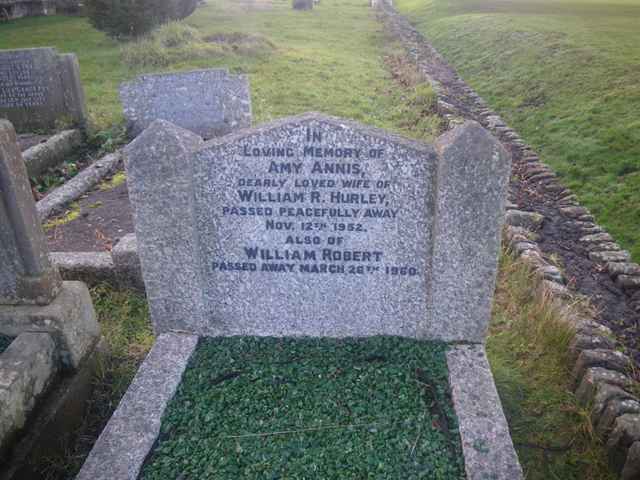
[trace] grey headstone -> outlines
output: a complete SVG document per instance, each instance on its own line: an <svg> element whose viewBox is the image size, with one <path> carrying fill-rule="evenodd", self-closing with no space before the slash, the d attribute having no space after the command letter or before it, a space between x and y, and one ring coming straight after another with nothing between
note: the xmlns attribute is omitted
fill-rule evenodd
<svg viewBox="0 0 640 480"><path fill-rule="evenodd" d="M51 130L61 125L74 125L83 126L86 122L86 115L84 94L80 80L78 63L74 54L58 54L53 47L13 50L0 50L0 117L10 120L18 131Z"/></svg>
<svg viewBox="0 0 640 480"><path fill-rule="evenodd" d="M198 267L200 260L195 243L193 224L192 164L186 156L202 144L202 139L194 133L162 120L157 120L135 140L124 149L129 197L132 203L137 239L145 238L145 248L138 248L152 318L156 329L161 332L178 328L191 332L203 331L203 304Z"/></svg>
<svg viewBox="0 0 640 480"><path fill-rule="evenodd" d="M249 127L251 123L251 105L248 78L244 75L230 75L226 69L210 69L187 72L143 75L133 81L120 84L120 94L129 133L133 137L137 136L155 120L165 120L196 133L205 138L210 138L243 128Z"/></svg>
<svg viewBox="0 0 640 480"><path fill-rule="evenodd" d="M312 10L313 8L314 0L292 0L292 5L293 9L298 10Z"/></svg>
<svg viewBox="0 0 640 480"><path fill-rule="evenodd" d="M45 239L37 213L28 178L25 164L20 151L14 129L10 122L0 119L0 304L48 304L54 299L60 289L61 281L58 272L50 263Z"/></svg>
<svg viewBox="0 0 640 480"><path fill-rule="evenodd" d="M207 335L266 335L357 336L384 334L451 340L482 341L488 324L509 169L509 157L494 138L474 122L469 121L431 146L341 119L307 113L201 144L197 136L165 122L156 122L125 149L129 189L135 215L138 249L156 331L181 330Z"/></svg>
<svg viewBox="0 0 640 480"><path fill-rule="evenodd" d="M429 322L425 323L419 336L450 341L458 340L483 341L490 319L506 198L506 190L511 172L509 156L495 139L477 123L467 122L464 126L446 133L437 140L435 146L439 156L438 197L434 221L436 234L433 240L433 259L430 273L431 281L428 296L430 300Z"/></svg>

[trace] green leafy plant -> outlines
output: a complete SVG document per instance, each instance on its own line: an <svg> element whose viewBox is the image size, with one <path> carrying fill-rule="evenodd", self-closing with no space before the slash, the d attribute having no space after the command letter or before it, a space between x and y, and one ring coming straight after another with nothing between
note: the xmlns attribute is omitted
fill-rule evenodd
<svg viewBox="0 0 640 480"><path fill-rule="evenodd" d="M363 339L309 339L237 337L202 340L164 417L158 444L141 477L145 480L162 480L171 478L230 479L286 478L291 479L361 479L366 478L454 480L464 479L463 457L456 417L449 394L445 344L382 336Z"/></svg>

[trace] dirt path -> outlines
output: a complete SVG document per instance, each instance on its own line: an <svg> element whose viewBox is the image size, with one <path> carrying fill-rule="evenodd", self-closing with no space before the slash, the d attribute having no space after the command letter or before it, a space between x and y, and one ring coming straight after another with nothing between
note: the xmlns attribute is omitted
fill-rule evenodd
<svg viewBox="0 0 640 480"><path fill-rule="evenodd" d="M127 190L126 181L110 188L108 180L90 191L77 202L77 208L70 206L70 212L80 212L74 219L45 229L48 244L50 251L108 251L122 236L133 232L133 220ZM69 213L49 219L45 224L53 224L58 219L69 218Z"/></svg>
<svg viewBox="0 0 640 480"><path fill-rule="evenodd" d="M513 174L511 182L511 200L521 210L537 212L545 216L539 244L545 256L559 259L570 287L574 290L589 297L598 312L597 319L615 332L636 362L640 362L639 343L638 339L640 331L639 320L640 315L631 308L629 299L621 289L617 287L601 265L589 259L587 250L577 240L587 234L577 227L575 221L562 215L560 211L559 200L568 193L562 188L552 192L540 183L527 180L523 174L528 162L519 141L510 139L509 131L499 132L500 140L513 157ZM489 128L490 120L486 114L486 109L477 95L457 74L420 33L413 28L408 20L389 7L379 14L389 35L401 42L422 73L433 83L440 85L440 91L450 113L456 116L477 121Z"/></svg>

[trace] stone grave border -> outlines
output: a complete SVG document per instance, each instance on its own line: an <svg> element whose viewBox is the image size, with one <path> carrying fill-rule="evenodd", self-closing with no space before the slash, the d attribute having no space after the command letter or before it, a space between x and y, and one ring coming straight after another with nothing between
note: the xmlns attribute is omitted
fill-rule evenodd
<svg viewBox="0 0 640 480"><path fill-rule="evenodd" d="M591 419L597 433L604 439L610 461L623 480L640 479L640 395L631 392L638 392L638 382L632 378L634 368L632 359L617 349L619 344L613 332L583 312L578 313L574 307L579 296L569 290L562 272L543 257L543 253L536 240L544 218L541 214L519 210L515 204L508 202L502 244L507 247L542 280L537 293L540 301L551 301L561 318L576 330L570 346L573 362L574 391L579 404L590 407ZM640 265L631 262L629 254L621 248L604 228L594 223L594 217L560 181L552 169L541 161L538 155L457 73L408 21L396 11L390 0L381 0L374 5L384 23L394 23L398 39L402 42L409 55L416 57L415 42L423 42L431 57L428 61L416 62L420 73L435 90L437 102L437 110L451 128L470 116L460 104L461 100L455 92L450 90L431 73L432 63L447 66L454 81L473 103L473 111L479 112L479 122L506 146L521 152L526 164L524 177L543 191L555 194L561 215L573 221L573 227L579 233L580 243L590 247L589 259L602 265L616 283L626 294L632 308L640 314Z"/></svg>
<svg viewBox="0 0 640 480"><path fill-rule="evenodd" d="M106 155L95 161L82 170L79 174L50 192L42 199L36 203L36 210L41 221L43 221L53 214L62 211L67 204L77 199L98 183L105 177L110 174L115 172L122 160L121 153L118 151L114 153Z"/></svg>
<svg viewBox="0 0 640 480"><path fill-rule="evenodd" d="M29 177L38 177L49 168L54 167L63 162L66 156L83 143L83 133L76 128L71 130L65 130L52 136L44 142L35 145L22 152L22 155L26 165Z"/></svg>
<svg viewBox="0 0 640 480"><path fill-rule="evenodd" d="M0 397L4 399L12 399L11 404L13 408L7 409L0 418L0 447L4 447L12 441L14 435L24 427L26 420L38 401L47 391L57 374L59 369L56 343L52 335L46 332L25 332L18 335L0 356Z"/></svg>
<svg viewBox="0 0 640 480"><path fill-rule="evenodd" d="M82 131L77 129L72 129L59 132L48 138L45 142L37 144L23 151L22 155L26 165L29 177L38 177L49 168L54 167L63 162L66 156L70 154L74 149L82 145L84 138Z"/></svg>
<svg viewBox="0 0 640 480"><path fill-rule="evenodd" d="M137 479L158 438L162 417L168 404L175 394L191 356L197 347L199 339L196 335L179 332L169 332L160 334L113 415L93 447L76 480L133 480ZM483 345L479 344L452 344L447 354L447 360L452 399L458 420L465 464L467 480L479 480L490 478L497 480L516 480L522 477L522 471L513 447L509 431Z"/></svg>

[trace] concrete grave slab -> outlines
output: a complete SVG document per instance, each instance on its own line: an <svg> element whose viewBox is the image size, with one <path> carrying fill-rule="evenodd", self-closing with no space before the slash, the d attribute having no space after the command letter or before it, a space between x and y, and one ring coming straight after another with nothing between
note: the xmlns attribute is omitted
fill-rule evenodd
<svg viewBox="0 0 640 480"><path fill-rule="evenodd" d="M136 137L154 121L159 119L169 121L181 127L192 131L205 138L210 138L243 128L249 127L251 123L251 105L248 78L244 75L232 75L225 69L210 69L187 72L142 75L135 80L120 85L120 97L122 102L130 136Z"/></svg>

